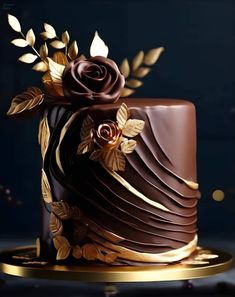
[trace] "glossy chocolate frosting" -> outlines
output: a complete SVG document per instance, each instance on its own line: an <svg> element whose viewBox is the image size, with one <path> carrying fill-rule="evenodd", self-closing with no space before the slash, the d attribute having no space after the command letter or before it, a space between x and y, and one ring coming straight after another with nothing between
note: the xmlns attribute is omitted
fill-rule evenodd
<svg viewBox="0 0 235 297"><path fill-rule="evenodd" d="M127 99L119 100L116 104L96 105L78 110L74 107L55 106L45 111L49 124L51 135L49 147L46 154L44 166L51 188L54 202L62 200L79 207L86 217L97 225L120 238L118 245L137 252L146 253L161 253L175 250L186 245L194 239L197 229L197 203L199 196L199 191L190 187L184 181L197 182L196 171L196 129L195 108L192 103L182 100L160 99ZM89 114L97 125L104 120L116 121L116 113L122 102L126 103L130 110L131 118L139 119L145 122L144 130L135 138L137 145L133 153L126 155L126 167L124 172L118 172L118 176L127 182L137 191L152 201L160 204L169 211L160 209L138 197L110 174L97 162L89 160L87 154L77 156L77 148L80 142L80 131L83 120ZM43 209L43 227L42 240L44 248L44 254L53 254L52 234L49 229L49 208L44 204ZM68 128L61 142L61 132L65 125L77 111L78 114ZM68 231L68 235L72 244L79 244L82 240ZM55 153L60 143L59 157L63 171L59 168ZM138 261L134 262L126 260L128 264L138 265Z"/></svg>
<svg viewBox="0 0 235 297"><path fill-rule="evenodd" d="M115 102L119 98L121 90L124 86L125 81L124 78L116 64L113 60L101 56L98 56L87 59L81 59L79 58L72 61L67 65L64 71L62 79L63 83L63 88L65 96L70 98L74 103L81 104L89 105L94 104L104 104L111 103Z"/></svg>

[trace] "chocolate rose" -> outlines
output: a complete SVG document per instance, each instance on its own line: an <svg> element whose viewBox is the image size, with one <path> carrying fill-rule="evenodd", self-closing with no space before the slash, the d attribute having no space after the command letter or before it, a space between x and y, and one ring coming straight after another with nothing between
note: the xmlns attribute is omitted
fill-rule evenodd
<svg viewBox="0 0 235 297"><path fill-rule="evenodd" d="M110 120L111 121L106 121L99 125L97 129L93 131L93 135L92 136L93 140L100 148L109 149L113 148L119 145L121 133L121 131L116 123Z"/></svg>
<svg viewBox="0 0 235 297"><path fill-rule="evenodd" d="M115 62L110 59L103 57L98 56L83 60L81 59L76 59L69 63L66 67L63 74L63 85L64 95L71 98L71 100L80 100L80 103L85 104L95 104L112 103L118 100L121 90L124 86L125 82L124 76L120 72Z"/></svg>

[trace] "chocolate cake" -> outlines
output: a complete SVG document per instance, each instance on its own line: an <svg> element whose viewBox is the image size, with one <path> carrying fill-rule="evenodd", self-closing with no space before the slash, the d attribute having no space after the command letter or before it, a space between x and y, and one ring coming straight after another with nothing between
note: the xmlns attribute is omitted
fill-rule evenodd
<svg viewBox="0 0 235 297"><path fill-rule="evenodd" d="M43 207L43 215L42 252L44 256L52 255L61 257L58 252L63 244L71 247L66 249L68 253L73 255L74 259L83 257L88 260L100 260L104 262L117 264L124 263L135 265L142 263L167 263L179 260L190 255L197 245L197 211L196 207L199 194L197 190L196 175L196 142L195 109L192 103L182 100L158 99L139 99L120 100L115 104L96 105L80 109L68 108L57 106L47 109L42 120L43 125L47 125L50 136L48 148L44 157L44 169L43 174L47 176L53 198L52 209L45 203ZM89 151L78 155L77 149L82 141L81 136L81 131L88 116L93 120L95 129L104 124L115 124L117 111L124 105L128 107L131 118L140 120L145 123L143 131L135 137L136 145L134 151L125 155L125 170L118 172L107 168L103 162L91 160ZM56 219L61 222L56 224ZM111 135L105 134L107 138Z"/></svg>
<svg viewBox="0 0 235 297"><path fill-rule="evenodd" d="M35 47L35 36L32 28L25 35L21 31L21 25L16 17L9 15L8 21L13 30L20 33L20 38L12 41L14 45L21 47L30 46L34 52L21 56L19 60L26 63L34 63L33 70L44 72L42 79L46 92L36 87L32 87L15 97L8 112L9 117L28 117L36 113L40 113L39 138L42 157L42 234L37 240L37 254L40 259L58 263L119 265L163 265L178 261L189 256L197 247L197 203L199 196L196 172L196 122L194 105L188 101L167 99L125 98L133 94L143 83L141 79L149 73L153 64L158 60L163 48L150 49L147 53L140 51L130 64L125 58L119 68L114 61L108 58L108 48L96 32L90 49L91 57L79 56L76 41L71 42L68 31L63 32L60 40L53 27L45 22L41 36L46 40L50 40L49 45L57 49L50 58L46 41L37 51Z"/></svg>

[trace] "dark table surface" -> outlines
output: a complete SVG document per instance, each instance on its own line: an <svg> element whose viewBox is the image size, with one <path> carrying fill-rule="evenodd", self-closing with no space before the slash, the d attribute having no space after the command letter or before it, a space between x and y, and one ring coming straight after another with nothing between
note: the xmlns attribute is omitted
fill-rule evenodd
<svg viewBox="0 0 235 297"><path fill-rule="evenodd" d="M116 296L172 296L235 296L235 267L234 267L228 271L208 278L192 280L189 285L182 281L163 282L143 283L122 283L116 285L118 292ZM27 279L0 274L0 297L15 296L32 296L36 297L39 296L48 297L52 295L58 297L62 296L71 297L105 296L104 290L105 288L105 284L99 283L90 284L71 281L61 281L47 280ZM221 249L234 255L235 255L235 240L231 240L231 238L224 238L218 235L218 238L202 238L199 245ZM0 249L6 249L18 246L34 244L34 240L8 239L0 239Z"/></svg>

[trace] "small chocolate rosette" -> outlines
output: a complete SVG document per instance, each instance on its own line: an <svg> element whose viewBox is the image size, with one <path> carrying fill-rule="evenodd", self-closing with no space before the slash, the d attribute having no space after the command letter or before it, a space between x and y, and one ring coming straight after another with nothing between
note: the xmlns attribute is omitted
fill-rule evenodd
<svg viewBox="0 0 235 297"><path fill-rule="evenodd" d="M124 86L125 82L124 76L120 73L119 68L113 60L101 56L97 56L86 59L76 59L69 63L66 67L64 71L62 79L63 83L63 87L64 95L70 98L74 103L79 104L89 105L96 104L103 104L116 102L119 99L121 90Z"/></svg>

